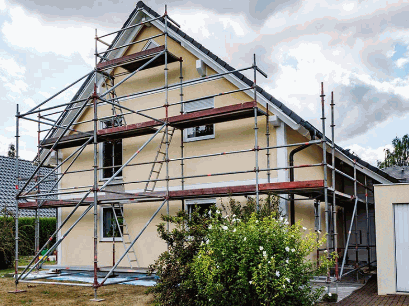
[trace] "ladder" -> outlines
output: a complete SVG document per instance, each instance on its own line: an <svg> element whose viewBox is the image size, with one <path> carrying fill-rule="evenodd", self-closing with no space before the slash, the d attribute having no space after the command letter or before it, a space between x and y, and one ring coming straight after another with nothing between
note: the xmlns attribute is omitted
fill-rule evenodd
<svg viewBox="0 0 409 306"><path fill-rule="evenodd" d="M123 112L121 107L115 107L114 105L110 105L112 106L112 113L115 117L112 118L113 123L112 126L116 126L114 124L114 120L116 120L120 117L120 122L115 123L119 126L126 125L125 116L124 118ZM109 94L111 98L106 100L110 100L115 104L116 104L120 105L115 89L109 93ZM113 87L114 87L114 80L110 78L111 83L107 81L109 79L105 77L104 80L105 85L107 90L108 90ZM117 114L116 108L120 108L119 109L120 114Z"/></svg>
<svg viewBox="0 0 409 306"><path fill-rule="evenodd" d="M122 239L122 243L124 247L124 250L127 250L132 241L130 236L129 229L124 217L123 210L123 206L119 204L112 204L112 209L116 224L118 228L118 230ZM127 256L130 267L131 269L135 263L138 268L139 264L134 247L133 245L127 254ZM122 223L122 224L119 223L118 214L117 216L116 209L119 209L121 213Z"/></svg>
<svg viewBox="0 0 409 306"><path fill-rule="evenodd" d="M163 133L161 141L157 149L157 151L149 176L148 181L145 186L144 191L145 192L153 192L156 186L157 180L159 176L164 163L165 162L166 154L167 153L163 151L164 146L166 149L166 132L167 134L168 132L168 141L170 146L170 144L172 139L175 131L175 128L171 127L168 131L164 130Z"/></svg>

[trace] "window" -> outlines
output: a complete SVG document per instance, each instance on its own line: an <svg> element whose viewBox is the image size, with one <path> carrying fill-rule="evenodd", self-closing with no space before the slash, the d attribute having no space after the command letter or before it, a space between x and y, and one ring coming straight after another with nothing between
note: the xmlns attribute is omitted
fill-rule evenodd
<svg viewBox="0 0 409 306"><path fill-rule="evenodd" d="M157 43L153 40L149 40L146 44L142 49L142 51L149 49L156 48L154 47L159 47L159 44Z"/></svg>
<svg viewBox="0 0 409 306"><path fill-rule="evenodd" d="M102 221L101 232L101 241L112 241L114 236L116 241L121 241L122 239L120 232L120 230L123 234L123 218L122 207L116 207L114 208L110 206L108 207L102 207L101 217ZM116 217L115 217L113 209L115 211ZM119 228L117 227L119 223Z"/></svg>
<svg viewBox="0 0 409 306"><path fill-rule="evenodd" d="M101 166L103 167L102 172L102 179L109 179L122 165L122 139L117 140L113 140L102 143L102 154L101 159L102 161ZM116 118L113 120L102 121L102 128L105 129L120 126L122 126L122 118ZM121 171L116 178L121 177L123 172Z"/></svg>
<svg viewBox="0 0 409 306"><path fill-rule="evenodd" d="M186 200L185 202L186 206L186 210L190 216L193 211L197 211L200 215L204 215L210 208L212 205L216 205L216 200L215 198L212 198L208 199L200 199Z"/></svg>
<svg viewBox="0 0 409 306"><path fill-rule="evenodd" d="M210 139L215 138L215 131L214 124L210 124L206 125L200 126L184 129L184 141L186 142L199 140ZM192 102L184 103L184 107L185 113L195 112L196 111L214 108L214 98L208 98Z"/></svg>

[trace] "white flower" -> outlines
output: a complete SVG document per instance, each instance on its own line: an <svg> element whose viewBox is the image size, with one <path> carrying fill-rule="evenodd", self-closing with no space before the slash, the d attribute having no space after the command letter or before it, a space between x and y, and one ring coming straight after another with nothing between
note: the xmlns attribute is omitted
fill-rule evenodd
<svg viewBox="0 0 409 306"><path fill-rule="evenodd" d="M259 248L262 252L263 248L264 250L263 246L259 246Z"/></svg>
<svg viewBox="0 0 409 306"><path fill-rule="evenodd" d="M208 228L211 229L212 229L212 224L210 224Z"/></svg>
<svg viewBox="0 0 409 306"><path fill-rule="evenodd" d="M266 251L263 251L263 257L267 257L267 255Z"/></svg>
<svg viewBox="0 0 409 306"><path fill-rule="evenodd" d="M281 215L279 219L280 221L284 221L282 220L284 219Z"/></svg>
<svg viewBox="0 0 409 306"><path fill-rule="evenodd" d="M296 252L295 251L294 247L293 249L291 249L292 252Z"/></svg>
<svg viewBox="0 0 409 306"><path fill-rule="evenodd" d="M235 229L234 227L233 232L236 232L236 228Z"/></svg>
<svg viewBox="0 0 409 306"><path fill-rule="evenodd" d="M290 251L289 247L285 247L285 249L288 253Z"/></svg>
<svg viewBox="0 0 409 306"><path fill-rule="evenodd" d="M283 284L283 288L285 288L285 284Z"/></svg>
<svg viewBox="0 0 409 306"><path fill-rule="evenodd" d="M268 261L268 265L269 264L272 262Z"/></svg>
<svg viewBox="0 0 409 306"><path fill-rule="evenodd" d="M234 218L237 216L234 214L231 216Z"/></svg>
<svg viewBox="0 0 409 306"><path fill-rule="evenodd" d="M248 238L244 237L244 241L248 240L246 239Z"/></svg>
<svg viewBox="0 0 409 306"><path fill-rule="evenodd" d="M252 283L252 281L249 281L250 286Z"/></svg>
<svg viewBox="0 0 409 306"><path fill-rule="evenodd" d="M327 253L329 251L325 250L324 249L324 253Z"/></svg>
<svg viewBox="0 0 409 306"><path fill-rule="evenodd" d="M289 262L289 260L287 258L286 261L287 265Z"/></svg>
<svg viewBox="0 0 409 306"><path fill-rule="evenodd" d="M306 227L302 227L302 228L305 232L307 229Z"/></svg>
<svg viewBox="0 0 409 306"><path fill-rule="evenodd" d="M328 293L328 296L331 297L333 295L330 293Z"/></svg>
<svg viewBox="0 0 409 306"><path fill-rule="evenodd" d="M220 214L220 210L216 210L216 213L219 214Z"/></svg>
<svg viewBox="0 0 409 306"><path fill-rule="evenodd" d="M209 240L206 240L206 244L209 244Z"/></svg>
<svg viewBox="0 0 409 306"><path fill-rule="evenodd" d="M283 223L286 225L289 225L289 223L286 219Z"/></svg>
<svg viewBox="0 0 409 306"><path fill-rule="evenodd" d="M280 272L279 271L275 271L277 272L275 273L277 277L280 277Z"/></svg>
<svg viewBox="0 0 409 306"><path fill-rule="evenodd" d="M289 283L290 283L290 279L289 278L285 278L285 280Z"/></svg>
<svg viewBox="0 0 409 306"><path fill-rule="evenodd" d="M226 226L222 226L223 231L224 230L227 230L229 228Z"/></svg>
<svg viewBox="0 0 409 306"><path fill-rule="evenodd" d="M259 223L259 220L256 220L255 223Z"/></svg>
<svg viewBox="0 0 409 306"><path fill-rule="evenodd" d="M321 232L321 230L316 231L320 234Z"/></svg>

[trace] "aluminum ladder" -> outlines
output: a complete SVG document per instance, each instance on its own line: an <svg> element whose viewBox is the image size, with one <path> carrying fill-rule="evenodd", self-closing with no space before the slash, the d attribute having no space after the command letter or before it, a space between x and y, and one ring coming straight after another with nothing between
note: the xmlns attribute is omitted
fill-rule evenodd
<svg viewBox="0 0 409 306"><path fill-rule="evenodd" d="M122 243L124 247L124 250L127 250L132 241L131 236L130 238L129 228L124 217L123 208L123 206L119 204L112 204L112 208L115 219L116 225L118 226L118 230L122 239ZM136 266L139 267L139 264L134 247L133 245L127 254L127 257L129 262L130 268L133 268L133 266L136 262ZM122 224L119 223L118 215L116 213L115 209L119 209L121 212Z"/></svg>
<svg viewBox="0 0 409 306"><path fill-rule="evenodd" d="M175 131L175 128L171 127L168 131L164 130L163 133L161 141L157 149L157 151L149 176L148 181L145 186L144 191L145 192L153 192L156 186L157 180L158 179L166 157L166 152L162 151L162 147L166 147L166 133L168 133L168 141L170 146L170 144L172 139Z"/></svg>

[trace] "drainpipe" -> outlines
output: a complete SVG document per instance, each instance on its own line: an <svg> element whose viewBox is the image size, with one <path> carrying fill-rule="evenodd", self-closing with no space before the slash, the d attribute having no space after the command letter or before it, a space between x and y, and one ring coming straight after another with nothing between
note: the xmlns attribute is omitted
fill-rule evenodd
<svg viewBox="0 0 409 306"><path fill-rule="evenodd" d="M294 156L296 153L301 151L307 148L313 144L306 144L301 146L300 146L292 150L289 155L289 165L290 167L294 166ZM295 224L295 205L294 196L292 193L289 198L290 198L290 224L293 225ZM294 182L294 168L290 168L290 179L289 177L290 182ZM314 140L316 136L316 131L314 130L315 131L310 131L311 139L312 140Z"/></svg>

